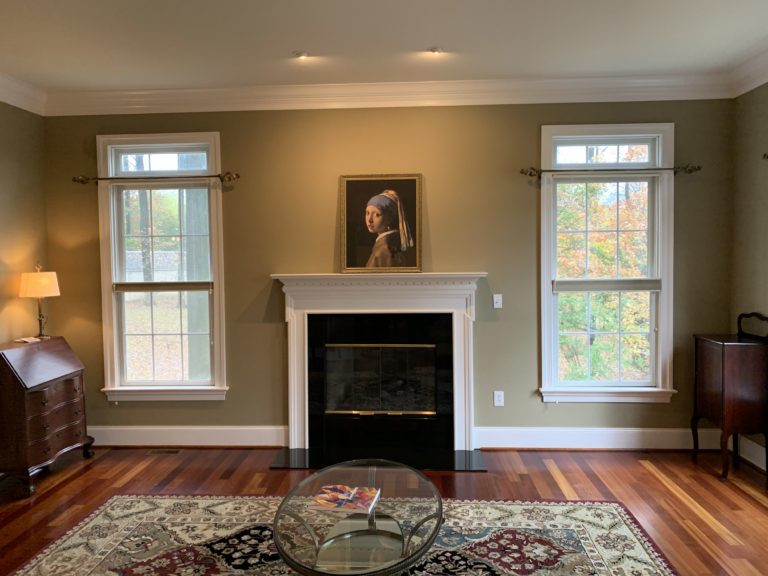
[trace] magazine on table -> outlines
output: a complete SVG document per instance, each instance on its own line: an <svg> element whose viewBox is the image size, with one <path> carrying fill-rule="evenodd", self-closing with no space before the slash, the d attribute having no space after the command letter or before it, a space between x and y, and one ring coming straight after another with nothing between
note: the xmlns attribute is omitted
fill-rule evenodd
<svg viewBox="0 0 768 576"><path fill-rule="evenodd" d="M314 496L309 508L317 510L364 513L369 515L377 503L380 495L380 489L373 487L352 487L345 485L335 484L322 486L319 492Z"/></svg>

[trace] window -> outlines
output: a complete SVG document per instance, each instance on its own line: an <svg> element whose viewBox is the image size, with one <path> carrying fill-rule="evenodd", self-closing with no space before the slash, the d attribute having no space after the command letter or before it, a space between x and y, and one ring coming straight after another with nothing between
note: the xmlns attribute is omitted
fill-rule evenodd
<svg viewBox="0 0 768 576"><path fill-rule="evenodd" d="M542 396L545 402L667 402L672 394L672 329L673 147L674 127L670 124L645 125L549 126L542 127L542 360Z"/></svg>
<svg viewBox="0 0 768 576"><path fill-rule="evenodd" d="M215 175L220 172L218 133L97 136L100 181L99 190L106 386L104 390L109 400L186 400L223 399L226 391L224 357L221 210L220 180Z"/></svg>

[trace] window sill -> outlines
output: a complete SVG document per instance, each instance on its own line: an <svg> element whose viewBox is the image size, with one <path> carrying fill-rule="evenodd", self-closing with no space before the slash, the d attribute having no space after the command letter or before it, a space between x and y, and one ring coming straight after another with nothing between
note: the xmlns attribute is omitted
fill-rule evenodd
<svg viewBox="0 0 768 576"><path fill-rule="evenodd" d="M177 386L173 387L166 387L155 386L149 387L104 388L100 391L105 393L108 401L191 401L224 400L229 387L194 387L190 386L184 387Z"/></svg>
<svg viewBox="0 0 768 576"><path fill-rule="evenodd" d="M579 388L571 387L541 388L539 391L544 402L567 403L668 403L677 390L644 387L640 388L614 387L599 388L589 387Z"/></svg>

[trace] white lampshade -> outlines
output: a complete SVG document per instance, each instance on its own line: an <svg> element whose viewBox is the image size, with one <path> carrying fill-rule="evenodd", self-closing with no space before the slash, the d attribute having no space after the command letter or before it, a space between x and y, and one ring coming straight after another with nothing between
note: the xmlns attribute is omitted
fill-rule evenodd
<svg viewBox="0 0 768 576"><path fill-rule="evenodd" d="M56 272L33 272L29 273L22 273L19 293L19 297L44 298L60 295Z"/></svg>

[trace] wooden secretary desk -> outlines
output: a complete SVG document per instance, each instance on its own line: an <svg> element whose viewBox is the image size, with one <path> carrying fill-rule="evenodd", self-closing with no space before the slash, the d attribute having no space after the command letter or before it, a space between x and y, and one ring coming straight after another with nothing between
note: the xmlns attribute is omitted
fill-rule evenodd
<svg viewBox="0 0 768 576"><path fill-rule="evenodd" d="M59 456L74 449L82 448L84 457L90 457L93 440L86 432L83 365L63 338L55 337L35 343L0 345L0 497L23 497L34 493L33 476L54 463Z"/></svg>
<svg viewBox="0 0 768 576"><path fill-rule="evenodd" d="M738 334L714 335L694 335L694 408L691 423L693 438L693 456L695 460L698 450L698 420L704 418L721 429L720 446L722 461L722 477L726 478L729 471L728 438L733 435L733 461L737 464L739 451L738 434L764 434L766 441L766 454L768 458L768 338L743 331L742 322L755 318L761 321L768 321L766 317L756 313L738 315Z"/></svg>

